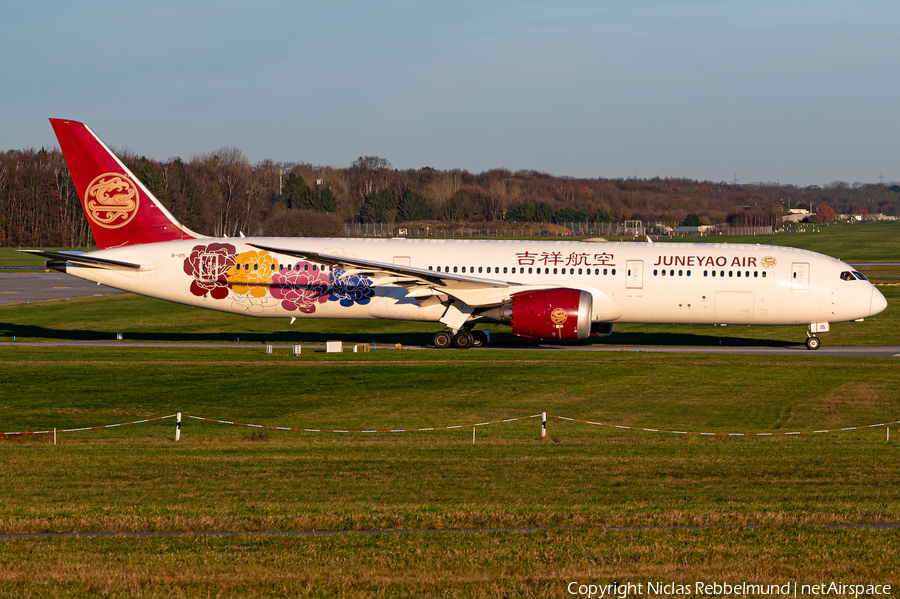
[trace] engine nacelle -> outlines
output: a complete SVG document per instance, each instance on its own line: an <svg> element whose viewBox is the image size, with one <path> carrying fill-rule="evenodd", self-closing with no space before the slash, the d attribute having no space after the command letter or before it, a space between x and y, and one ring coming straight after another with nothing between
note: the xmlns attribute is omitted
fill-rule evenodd
<svg viewBox="0 0 900 599"><path fill-rule="evenodd" d="M535 338L564 340L585 339L591 334L592 295L587 291L565 288L551 288L512 294L510 303L505 306L503 311L503 320L511 324L513 333L520 336Z"/></svg>

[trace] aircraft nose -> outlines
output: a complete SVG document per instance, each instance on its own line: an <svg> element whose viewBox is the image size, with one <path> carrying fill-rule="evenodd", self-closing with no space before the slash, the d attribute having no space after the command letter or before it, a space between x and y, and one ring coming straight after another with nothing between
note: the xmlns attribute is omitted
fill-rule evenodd
<svg viewBox="0 0 900 599"><path fill-rule="evenodd" d="M873 316L885 310L887 306L887 301L881 292L873 286L870 310L870 316Z"/></svg>

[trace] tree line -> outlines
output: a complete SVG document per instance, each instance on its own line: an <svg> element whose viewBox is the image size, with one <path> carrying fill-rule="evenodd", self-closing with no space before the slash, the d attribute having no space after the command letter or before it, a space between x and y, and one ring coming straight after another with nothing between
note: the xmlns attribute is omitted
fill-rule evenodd
<svg viewBox="0 0 900 599"><path fill-rule="evenodd" d="M179 158L158 161L124 151L118 153L121 159L173 214L190 229L213 236L259 235L278 236L330 236L343 234L344 223L408 223L436 221L453 224L507 221L541 223L645 221L675 225L686 223L755 226L777 224L787 209L824 206L836 213L900 213L900 185L834 182L828 185L802 187L772 183L742 184L717 183L683 178L619 179L559 177L536 171L496 169L474 174L464 170L394 169L388 159L364 155L345 168L264 160L252 165L238 148L224 148L186 160ZM58 149L0 151L0 246L91 246L91 234L63 157Z"/></svg>

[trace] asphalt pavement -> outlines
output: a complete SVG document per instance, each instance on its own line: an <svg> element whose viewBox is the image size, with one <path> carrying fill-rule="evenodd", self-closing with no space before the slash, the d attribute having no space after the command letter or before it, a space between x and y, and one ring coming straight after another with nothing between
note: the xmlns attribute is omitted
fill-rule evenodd
<svg viewBox="0 0 900 599"><path fill-rule="evenodd" d="M52 300L64 300L71 297L80 297L113 294L121 294L126 292L57 272L17 273L0 272L0 305L7 304Z"/></svg>

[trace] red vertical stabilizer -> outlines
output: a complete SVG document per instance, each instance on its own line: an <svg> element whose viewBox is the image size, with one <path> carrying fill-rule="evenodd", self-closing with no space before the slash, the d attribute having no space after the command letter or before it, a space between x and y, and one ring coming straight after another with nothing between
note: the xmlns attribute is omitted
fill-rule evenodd
<svg viewBox="0 0 900 599"><path fill-rule="evenodd" d="M85 124L76 121L50 119L98 247L103 248L203 237L184 227Z"/></svg>

